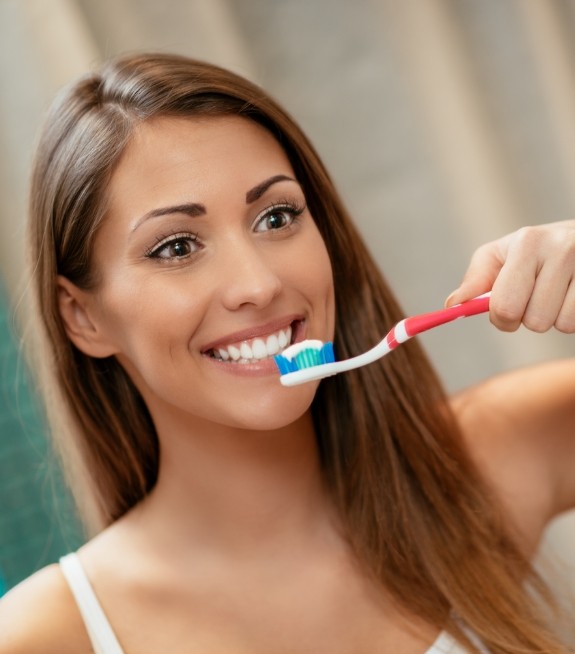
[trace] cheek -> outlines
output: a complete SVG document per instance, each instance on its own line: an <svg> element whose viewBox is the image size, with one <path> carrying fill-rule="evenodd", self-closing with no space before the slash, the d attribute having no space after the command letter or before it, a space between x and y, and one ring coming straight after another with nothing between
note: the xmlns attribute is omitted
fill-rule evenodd
<svg viewBox="0 0 575 654"><path fill-rule="evenodd" d="M204 312L204 299L189 288L189 283L182 279L176 284L166 284L162 282L160 274L159 278L134 280L127 276L122 280L110 285L102 295L101 315L109 337L116 343L119 353L131 358L138 359L145 365L147 357L152 357L155 351L166 353L166 348L185 348L187 344L186 338L192 334L199 323Z"/></svg>
<svg viewBox="0 0 575 654"><path fill-rule="evenodd" d="M335 313L335 295L332 266L327 250L319 232L316 228L313 237L309 241L308 245L297 266L297 273L300 279L300 286L305 289L306 295L316 303L324 306L325 316L330 333L333 334Z"/></svg>
<svg viewBox="0 0 575 654"><path fill-rule="evenodd" d="M127 284L116 288L113 294L108 295L109 326L115 333L116 357L139 390L150 409L162 396L165 401L183 402L185 398L178 395L183 392L182 375L182 366L190 362L189 343L203 312L199 302L194 301L191 294L162 286L161 292L154 284L141 284L137 286Z"/></svg>

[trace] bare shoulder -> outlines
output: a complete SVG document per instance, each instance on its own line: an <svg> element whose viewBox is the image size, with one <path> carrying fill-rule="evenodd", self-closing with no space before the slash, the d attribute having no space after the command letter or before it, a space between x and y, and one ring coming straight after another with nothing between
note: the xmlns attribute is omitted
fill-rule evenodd
<svg viewBox="0 0 575 654"><path fill-rule="evenodd" d="M487 480L494 488L528 542L528 547L534 550L547 523L557 514L573 506L575 502L575 476L571 473L575 458L575 361L557 361L500 375L467 390L452 398L452 405L472 456Z"/></svg>
<svg viewBox="0 0 575 654"><path fill-rule="evenodd" d="M91 652L91 648L79 613L72 595L58 565L54 564L39 571L7 593L0 601L0 654L79 654Z"/></svg>

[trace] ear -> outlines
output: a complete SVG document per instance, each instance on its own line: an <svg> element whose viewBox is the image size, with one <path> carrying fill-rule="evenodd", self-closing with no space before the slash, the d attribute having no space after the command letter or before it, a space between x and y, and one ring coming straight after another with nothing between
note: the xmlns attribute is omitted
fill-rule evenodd
<svg viewBox="0 0 575 654"><path fill-rule="evenodd" d="M89 292L82 290L63 276L58 276L57 281L59 311L63 321L67 335L77 348L85 354L98 358L104 358L112 355L117 351L106 339L96 320L93 319Z"/></svg>

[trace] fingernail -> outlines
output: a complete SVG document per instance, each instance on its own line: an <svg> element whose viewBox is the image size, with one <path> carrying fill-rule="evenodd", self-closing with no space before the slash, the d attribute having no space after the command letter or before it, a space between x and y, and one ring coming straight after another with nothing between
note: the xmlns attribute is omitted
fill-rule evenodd
<svg viewBox="0 0 575 654"><path fill-rule="evenodd" d="M452 302L453 304L453 299L456 295L457 291L454 291L449 295L445 301L444 306L447 307L451 306Z"/></svg>

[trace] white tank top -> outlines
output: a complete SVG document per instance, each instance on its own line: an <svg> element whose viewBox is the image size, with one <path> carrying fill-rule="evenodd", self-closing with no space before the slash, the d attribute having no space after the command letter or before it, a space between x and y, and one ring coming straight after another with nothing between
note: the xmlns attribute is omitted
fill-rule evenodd
<svg viewBox="0 0 575 654"><path fill-rule="evenodd" d="M60 558L60 567L75 599L82 617L95 654L125 654L98 600L78 557L74 552ZM453 637L446 632L441 632L433 644L424 654L469 654L468 650L464 649Z"/></svg>

